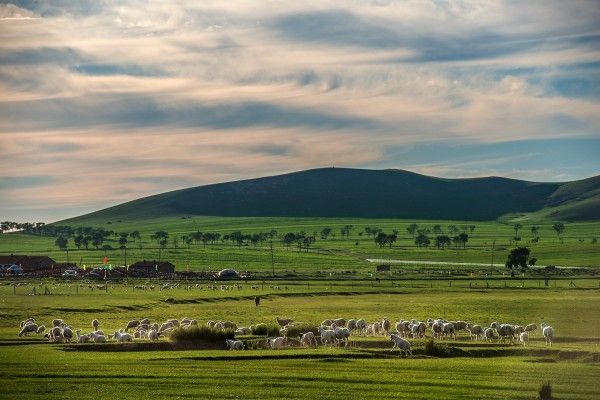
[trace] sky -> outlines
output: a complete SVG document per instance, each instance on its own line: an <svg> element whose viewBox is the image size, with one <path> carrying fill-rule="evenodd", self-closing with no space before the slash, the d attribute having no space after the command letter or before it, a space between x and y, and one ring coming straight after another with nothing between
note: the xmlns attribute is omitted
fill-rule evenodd
<svg viewBox="0 0 600 400"><path fill-rule="evenodd" d="M0 220L52 222L151 194L192 186L332 166L379 169L399 168L429 175L448 177L502 176L537 181L568 181L600 174L600 1L569 0L513 1L383 1L199 1L25 0L0 3Z"/></svg>

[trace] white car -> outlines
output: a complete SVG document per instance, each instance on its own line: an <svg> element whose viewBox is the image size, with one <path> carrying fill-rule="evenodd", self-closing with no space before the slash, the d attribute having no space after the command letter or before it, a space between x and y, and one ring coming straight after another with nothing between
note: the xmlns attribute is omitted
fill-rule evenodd
<svg viewBox="0 0 600 400"><path fill-rule="evenodd" d="M65 270L62 275L64 277L77 277L77 270L71 269L67 270Z"/></svg>

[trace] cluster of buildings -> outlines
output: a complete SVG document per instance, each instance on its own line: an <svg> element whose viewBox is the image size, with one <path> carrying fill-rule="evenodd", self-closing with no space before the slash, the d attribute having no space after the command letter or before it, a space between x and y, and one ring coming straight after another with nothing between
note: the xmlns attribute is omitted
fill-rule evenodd
<svg viewBox="0 0 600 400"><path fill-rule="evenodd" d="M12 254L8 255L0 255L0 275L54 276L67 275L67 276L90 275L102 278L111 275L130 276L139 277L162 276L173 274L175 271L175 266L171 263L167 261L148 261L146 260L138 261L128 266L115 267L99 266L83 269L73 263L63 263L57 262L48 256L39 255L41 256L17 255Z"/></svg>

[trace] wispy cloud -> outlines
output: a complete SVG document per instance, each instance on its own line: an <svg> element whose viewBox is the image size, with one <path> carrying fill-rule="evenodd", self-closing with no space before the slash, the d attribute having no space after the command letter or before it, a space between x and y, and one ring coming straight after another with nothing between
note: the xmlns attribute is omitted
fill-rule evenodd
<svg viewBox="0 0 600 400"><path fill-rule="evenodd" d="M595 157L580 157L587 149L599 150L598 80L600 72L600 9L595 1L537 1L518 3L503 1L311 1L307 2L185 1L174 3L155 1L24 1L0 3L0 208L7 218L44 214L53 219L158 192L187 186L330 165L407 168L447 176L509 175L536 180L570 179L598 173L600 164ZM557 143L562 143L563 164L555 162Z"/></svg>

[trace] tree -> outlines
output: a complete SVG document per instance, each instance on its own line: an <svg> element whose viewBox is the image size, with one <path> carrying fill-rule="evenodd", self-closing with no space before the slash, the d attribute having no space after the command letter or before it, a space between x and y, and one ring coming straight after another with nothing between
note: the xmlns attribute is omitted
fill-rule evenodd
<svg viewBox="0 0 600 400"><path fill-rule="evenodd" d="M107 251L109 251L113 250L112 246L108 244L106 244L102 246L102 250L104 250L104 253L105 257L107 255Z"/></svg>
<svg viewBox="0 0 600 400"><path fill-rule="evenodd" d="M515 231L515 236L519 236L518 235L519 230L523 228L522 224L518 223L516 223L513 225L514 233Z"/></svg>
<svg viewBox="0 0 600 400"><path fill-rule="evenodd" d="M417 231L418 227L419 226L415 223L411 223L406 229L408 233L414 237Z"/></svg>
<svg viewBox="0 0 600 400"><path fill-rule="evenodd" d="M459 231L459 229L454 225L448 225L448 232L451 234L457 234Z"/></svg>
<svg viewBox="0 0 600 400"><path fill-rule="evenodd" d="M471 236L476 228L476 225L469 225L469 234L471 234Z"/></svg>
<svg viewBox="0 0 600 400"><path fill-rule="evenodd" d="M162 249L164 249L168 243L168 242L167 238L164 238L160 240L158 244L159 244L159 253L158 260L160 263L161 257L161 253Z"/></svg>
<svg viewBox="0 0 600 400"><path fill-rule="evenodd" d="M156 232L150 236L151 239L156 241L159 246L162 241L168 239L169 234L168 233L168 232L162 230Z"/></svg>
<svg viewBox="0 0 600 400"><path fill-rule="evenodd" d="M353 229L353 226L351 225L345 225L340 229L340 233L342 237L344 237L348 238L350 234Z"/></svg>
<svg viewBox="0 0 600 400"><path fill-rule="evenodd" d="M282 239L283 243L289 251L289 249L290 245L296 241L296 234L291 232L289 232L284 235Z"/></svg>
<svg viewBox="0 0 600 400"><path fill-rule="evenodd" d="M92 240L92 237L89 235L84 235L81 240L81 242L86 249L86 250L89 249L89 245Z"/></svg>
<svg viewBox="0 0 600 400"><path fill-rule="evenodd" d="M464 233L461 233L457 236L458 240L459 243L462 244L463 249L467 248L466 247L466 243L468 242L469 236L467 233L463 232Z"/></svg>
<svg viewBox="0 0 600 400"><path fill-rule="evenodd" d="M524 272L530 264L530 249L526 247L519 247L510 251L510 252L506 261L505 266L513 271L513 269L520 267ZM537 259L532 259L534 265Z"/></svg>
<svg viewBox="0 0 600 400"><path fill-rule="evenodd" d="M554 225L553 223L553 228L558 236L561 243L564 243L562 236L562 235L565 230L565 225L562 223L555 223Z"/></svg>
<svg viewBox="0 0 600 400"><path fill-rule="evenodd" d="M417 247L427 247L429 246L431 242L428 236L423 233L420 233L415 239L415 245L417 245Z"/></svg>
<svg viewBox="0 0 600 400"><path fill-rule="evenodd" d="M434 234L439 235L443 233L441 226L441 225L438 224L433 226L432 231Z"/></svg>
<svg viewBox="0 0 600 400"><path fill-rule="evenodd" d="M375 237L376 235L382 231L381 229L377 227L372 227L368 226L364 228L365 233L369 236Z"/></svg>
<svg viewBox="0 0 600 400"><path fill-rule="evenodd" d="M125 232L119 234L119 240L118 238L119 248L123 251L124 259L124 265L127 265L127 246L129 233Z"/></svg>
<svg viewBox="0 0 600 400"><path fill-rule="evenodd" d="M314 236L306 236L302 238L302 246L306 249L307 253L309 248L316 240Z"/></svg>
<svg viewBox="0 0 600 400"><path fill-rule="evenodd" d="M73 238L74 243L78 250L79 249L80 249L82 244L83 238L83 237L80 233Z"/></svg>
<svg viewBox="0 0 600 400"><path fill-rule="evenodd" d="M436 238L435 243L437 248L441 248L442 249L446 247L449 247L452 241L452 240L449 236L445 235L438 235Z"/></svg>
<svg viewBox="0 0 600 400"><path fill-rule="evenodd" d="M397 236L395 233L389 234L387 234L383 232L379 232L375 238L374 239L375 243L379 245L381 247L385 247L383 246L387 245L391 248L393 244L393 243L397 241Z"/></svg>
<svg viewBox="0 0 600 400"><path fill-rule="evenodd" d="M130 236L134 241L137 240L139 245L140 250L142 249L142 245L140 232L136 230L132 232L131 231Z"/></svg>
<svg viewBox="0 0 600 400"><path fill-rule="evenodd" d="M56 238L55 243L55 245L61 249L62 250L66 252L67 260L68 263L69 261L68 248L68 238L64 236L60 235Z"/></svg>
<svg viewBox="0 0 600 400"><path fill-rule="evenodd" d="M330 236L332 232L332 228L328 227L326 227L322 229L320 233L322 239L326 239Z"/></svg>

